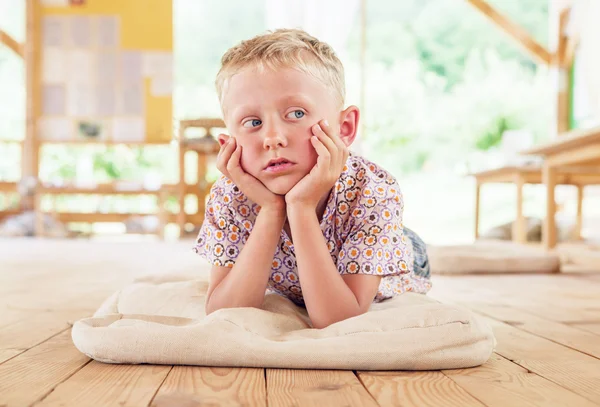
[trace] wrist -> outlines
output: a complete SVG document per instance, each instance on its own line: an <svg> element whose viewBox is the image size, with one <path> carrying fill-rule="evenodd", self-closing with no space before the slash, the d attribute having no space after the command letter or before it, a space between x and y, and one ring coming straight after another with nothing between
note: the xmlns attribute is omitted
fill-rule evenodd
<svg viewBox="0 0 600 407"><path fill-rule="evenodd" d="M316 206L303 202L295 202L291 203L288 203L286 207L286 211L288 218L293 217L298 217L298 216L303 218L307 216L312 215L316 216Z"/></svg>
<svg viewBox="0 0 600 407"><path fill-rule="evenodd" d="M281 219L285 220L287 215L286 210L286 205L276 204L271 205L265 205L260 208L259 216L261 215L276 219Z"/></svg>

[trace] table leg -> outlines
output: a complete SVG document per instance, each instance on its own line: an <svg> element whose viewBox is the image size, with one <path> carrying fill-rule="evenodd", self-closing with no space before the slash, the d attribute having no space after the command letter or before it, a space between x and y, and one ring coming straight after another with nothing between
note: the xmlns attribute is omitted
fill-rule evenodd
<svg viewBox="0 0 600 407"><path fill-rule="evenodd" d="M553 249L556 245L557 239L557 235L555 218L556 210L555 194L556 180L556 169L552 168L548 164L544 164L543 169L543 182L546 187L546 211L543 232L543 247L547 250Z"/></svg>
<svg viewBox="0 0 600 407"><path fill-rule="evenodd" d="M44 214L42 211L41 203L42 201L42 194L36 191L34 198L34 203L33 207L34 215L34 236L39 237L45 237L46 232L44 222Z"/></svg>
<svg viewBox="0 0 600 407"><path fill-rule="evenodd" d="M185 234L185 223L186 219L185 208L185 194L186 190L185 169L185 150L182 143L180 141L179 148L179 180L177 190L178 199L179 203L179 211L177 215L177 222L180 232L178 237L183 238Z"/></svg>
<svg viewBox="0 0 600 407"><path fill-rule="evenodd" d="M479 239L479 228L480 206L480 195L481 185L478 181L476 185L475 200L475 226L474 224L475 232L475 239Z"/></svg>
<svg viewBox="0 0 600 407"><path fill-rule="evenodd" d="M582 234L581 236L582 229L583 215L582 211L583 207L584 189L584 185L577 185L577 216L576 221L575 240L582 240Z"/></svg>
<svg viewBox="0 0 600 407"><path fill-rule="evenodd" d="M524 180L522 176L517 176L515 180L516 187L517 191L517 205L516 218L512 230L513 237L512 238L513 241L519 243L526 243L527 240L525 220L523 214L523 194Z"/></svg>

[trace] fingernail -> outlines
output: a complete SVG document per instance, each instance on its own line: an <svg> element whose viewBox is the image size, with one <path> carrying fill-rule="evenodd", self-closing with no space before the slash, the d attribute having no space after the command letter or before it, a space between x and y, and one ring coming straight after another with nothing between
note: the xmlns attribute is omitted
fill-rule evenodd
<svg viewBox="0 0 600 407"><path fill-rule="evenodd" d="M325 126L329 126L329 124L327 120L325 120L327 119L323 120L323 122Z"/></svg>

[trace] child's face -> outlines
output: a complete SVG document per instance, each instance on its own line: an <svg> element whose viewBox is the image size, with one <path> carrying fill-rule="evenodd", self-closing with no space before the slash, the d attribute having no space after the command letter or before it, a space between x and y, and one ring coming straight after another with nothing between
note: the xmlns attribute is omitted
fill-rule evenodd
<svg viewBox="0 0 600 407"><path fill-rule="evenodd" d="M334 132L340 132L340 111L333 96L327 88L313 77L293 69L265 70L261 73L253 68L246 68L232 77L225 89L222 102L225 122L230 133L242 148L241 165L244 170L259 180L273 193L284 195L292 189L302 178L308 174L316 163L318 156L310 141L312 135L311 126L326 118ZM277 171L267 169L269 160L283 158L293 164Z"/></svg>

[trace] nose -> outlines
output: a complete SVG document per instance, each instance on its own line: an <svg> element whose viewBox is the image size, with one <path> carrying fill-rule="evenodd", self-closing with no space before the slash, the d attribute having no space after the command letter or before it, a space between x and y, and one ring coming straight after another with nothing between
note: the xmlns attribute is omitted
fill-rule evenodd
<svg viewBox="0 0 600 407"><path fill-rule="evenodd" d="M287 140L282 130L279 126L273 124L269 126L265 126L264 148L268 150L280 148L287 146Z"/></svg>

